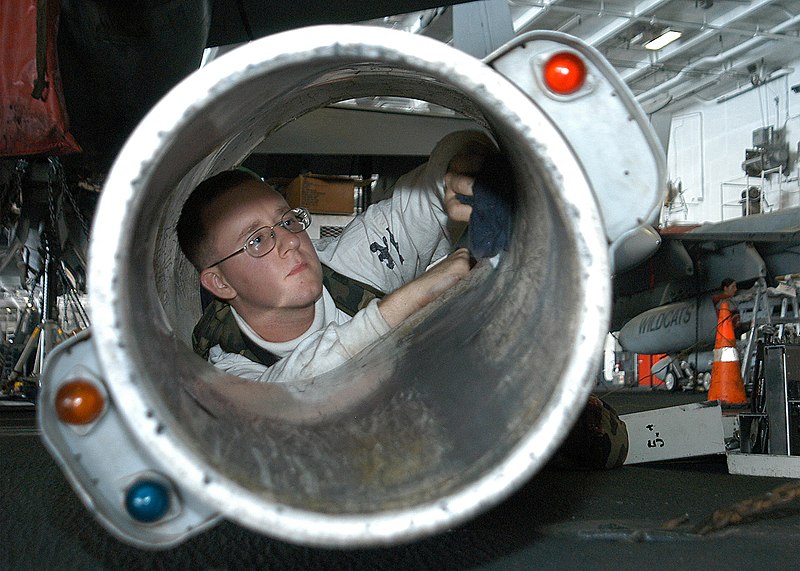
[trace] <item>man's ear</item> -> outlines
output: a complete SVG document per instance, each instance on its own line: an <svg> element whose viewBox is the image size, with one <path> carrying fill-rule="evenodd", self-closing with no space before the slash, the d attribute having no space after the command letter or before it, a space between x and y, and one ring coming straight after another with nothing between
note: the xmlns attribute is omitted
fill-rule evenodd
<svg viewBox="0 0 800 571"><path fill-rule="evenodd" d="M234 298L237 294L234 288L228 283L223 274L214 268L207 268L200 273L200 284L216 297L223 300L229 300Z"/></svg>

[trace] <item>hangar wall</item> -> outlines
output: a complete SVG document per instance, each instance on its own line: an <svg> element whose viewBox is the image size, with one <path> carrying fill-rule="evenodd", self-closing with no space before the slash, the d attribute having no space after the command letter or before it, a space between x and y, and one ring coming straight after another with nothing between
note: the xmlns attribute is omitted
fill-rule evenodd
<svg viewBox="0 0 800 571"><path fill-rule="evenodd" d="M754 185L760 186L766 199L775 210L800 204L800 184L798 180L798 147L800 143L800 92L794 92L791 87L800 84L800 59L779 78L754 86L744 79L738 95L705 100L696 95L694 102L672 115L667 152L668 174L671 181L681 180L686 208L674 209L669 218L672 224L712 222L741 216L741 190ZM785 127L785 138L789 152L789 171L782 176L748 177L742 167L746 149L753 147L753 131L772 125L776 131Z"/></svg>

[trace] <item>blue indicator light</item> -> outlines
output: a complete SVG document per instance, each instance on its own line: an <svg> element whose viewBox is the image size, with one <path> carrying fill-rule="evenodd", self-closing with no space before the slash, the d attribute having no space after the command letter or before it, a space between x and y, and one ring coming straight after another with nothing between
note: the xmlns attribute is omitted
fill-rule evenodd
<svg viewBox="0 0 800 571"><path fill-rule="evenodd" d="M130 516L140 522L151 523L160 519L168 512L170 505L170 497L169 488L160 482L152 480L140 480L131 486L126 495L125 506Z"/></svg>

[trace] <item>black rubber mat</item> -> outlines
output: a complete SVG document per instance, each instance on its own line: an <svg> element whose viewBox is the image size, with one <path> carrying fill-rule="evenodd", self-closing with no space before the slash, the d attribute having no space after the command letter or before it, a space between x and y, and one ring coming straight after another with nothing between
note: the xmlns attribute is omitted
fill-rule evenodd
<svg viewBox="0 0 800 571"><path fill-rule="evenodd" d="M32 429L32 412L0 410L0 569L214 569L438 570L443 569L786 569L796 567L800 556L796 547L800 524L796 505L759 516L702 536L692 531L714 512L766 493L790 480L729 475L723 457L704 457L699 460L630 466L600 473L545 469L499 506L457 528L411 544L372 549L338 550L309 548L275 540L226 521L170 550L150 552L131 547L110 536L90 515L73 492ZM695 395L627 391L605 395L621 414L703 400ZM662 529L669 520L683 522L672 530Z"/></svg>

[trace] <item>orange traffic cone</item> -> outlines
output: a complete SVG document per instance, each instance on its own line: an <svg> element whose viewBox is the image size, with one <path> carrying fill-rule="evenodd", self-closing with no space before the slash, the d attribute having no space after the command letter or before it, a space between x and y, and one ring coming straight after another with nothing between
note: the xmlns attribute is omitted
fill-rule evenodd
<svg viewBox="0 0 800 571"><path fill-rule="evenodd" d="M748 403L740 370L738 353L736 347L734 329L730 309L727 301L722 301L719 308L718 323L713 357L711 382L708 394L708 400L718 400L722 403L735 405Z"/></svg>

